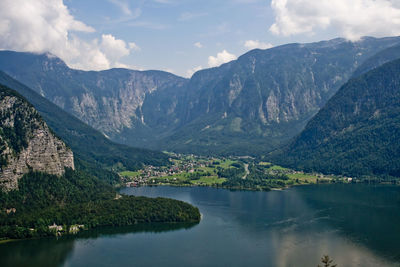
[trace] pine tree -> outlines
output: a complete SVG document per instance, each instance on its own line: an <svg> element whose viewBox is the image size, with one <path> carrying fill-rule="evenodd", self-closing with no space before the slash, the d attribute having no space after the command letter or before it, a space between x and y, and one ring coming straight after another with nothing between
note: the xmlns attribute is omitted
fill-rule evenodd
<svg viewBox="0 0 400 267"><path fill-rule="evenodd" d="M336 264L332 265L331 265L333 261L333 260L330 259L328 255L324 255L321 259L321 261L324 265L322 266L318 265L318 267L337 267L337 266Z"/></svg>

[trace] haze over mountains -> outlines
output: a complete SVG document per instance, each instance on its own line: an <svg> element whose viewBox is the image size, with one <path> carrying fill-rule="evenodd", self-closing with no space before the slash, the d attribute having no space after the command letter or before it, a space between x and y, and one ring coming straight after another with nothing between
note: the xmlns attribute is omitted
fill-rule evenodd
<svg viewBox="0 0 400 267"><path fill-rule="evenodd" d="M343 39L338 39L308 44L289 44L265 50L253 50L233 61L216 68L199 71L189 80L165 72L155 71L142 72L123 69L114 69L100 72L71 70L59 59L47 54L43 55L5 51L0 51L0 69L19 81L27 85L66 111L102 132L114 141L135 146L161 150L165 149L179 152L251 155L267 153L299 133L306 124L356 71L361 71L359 67L364 66L366 70L377 65L369 63L373 56L400 43L400 38L396 37L379 39L367 37L357 42L350 42ZM389 58L395 54L388 52Z"/></svg>

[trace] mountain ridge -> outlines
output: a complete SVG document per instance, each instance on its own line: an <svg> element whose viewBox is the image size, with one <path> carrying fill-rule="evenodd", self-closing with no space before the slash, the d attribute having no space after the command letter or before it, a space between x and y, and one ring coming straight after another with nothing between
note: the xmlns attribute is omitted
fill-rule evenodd
<svg viewBox="0 0 400 267"><path fill-rule="evenodd" d="M365 38L361 41L355 43L340 39L336 39L308 44L289 44L264 50L256 49L241 56L236 60L223 65L219 68L204 70L195 73L189 83L186 94L191 96L186 98L187 104L182 108L184 117L188 122L173 135L162 139L167 145L160 145L163 149L173 148L185 152L216 152L225 151L230 154L234 151L239 154L251 154L257 151L261 154L285 142L301 131L307 122L351 75L361 61L365 60L380 50L398 43L399 38ZM209 76L212 72L217 72L210 80ZM264 151L260 151L260 147L264 147ZM187 149L188 144L192 149Z"/></svg>
<svg viewBox="0 0 400 267"><path fill-rule="evenodd" d="M45 94L51 101L107 135L113 141L134 146L187 153L218 154L262 154L270 151L289 140L301 131L307 123L336 91L352 76L354 71L366 60L380 51L400 43L400 37L380 38L366 37L357 42L351 42L340 38L308 44L288 44L264 50L256 49L248 52L235 60L217 67L196 72L190 80L171 75L152 77L142 76L129 80L129 71L117 69L100 72L83 72L83 76L71 70L59 73L49 68L49 64L42 62L43 68L31 70L27 67L27 75L22 69L21 63L13 63L15 67L7 67L7 56L0 52L0 68L29 85L38 92L61 91L55 95Z"/></svg>

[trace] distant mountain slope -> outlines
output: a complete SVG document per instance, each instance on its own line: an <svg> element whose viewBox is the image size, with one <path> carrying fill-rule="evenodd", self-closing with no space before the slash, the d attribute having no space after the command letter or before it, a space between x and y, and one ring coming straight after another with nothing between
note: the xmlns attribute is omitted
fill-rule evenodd
<svg viewBox="0 0 400 267"><path fill-rule="evenodd" d="M387 175L400 177L400 60L395 60L356 78L352 79L339 90L307 125L300 135L280 154L274 158L283 165L311 171L359 176L366 175Z"/></svg>
<svg viewBox="0 0 400 267"><path fill-rule="evenodd" d="M380 66L386 63L400 58L400 46L396 45L397 46L390 47L386 49L367 59L363 64L359 66L355 72L354 71L353 77L356 77L371 70Z"/></svg>
<svg viewBox="0 0 400 267"><path fill-rule="evenodd" d="M366 37L356 43L340 39L307 44L292 44L280 46L265 50L256 49L245 54L236 60L216 68L199 71L189 80L166 73L153 71L141 72L122 69L115 69L99 72L86 72L69 69L61 60L50 55L38 55L5 51L0 51L0 69L27 85L68 112L109 136L112 140L126 144L160 150L209 154L262 154L289 140L303 129L307 122L352 75L355 70L369 58L379 52L400 43L400 38L376 38Z"/></svg>
<svg viewBox="0 0 400 267"><path fill-rule="evenodd" d="M186 87L184 100L176 105L170 125L177 121L177 130L170 135L161 139L159 146L165 149L171 149L188 152L238 154L260 154L288 140L300 132L307 122L348 79L360 64L378 52L399 43L400 38L385 38L379 39L367 37L358 42L351 42L341 39L305 44L289 44L265 50L253 50L233 61L216 68L204 70L195 73ZM144 120L148 126L156 125L157 121L152 122L151 118L157 118L155 112L151 113L151 108L156 102L146 98L142 110L150 113L144 113ZM153 94L158 95L156 90Z"/></svg>
<svg viewBox="0 0 400 267"><path fill-rule="evenodd" d="M53 134L34 107L24 98L16 92L4 86L0 85L0 191L3 190L7 191L18 188L18 181L26 174L31 171L39 171L61 176L65 172L65 168L74 168L74 157L71 149L66 146L65 143Z"/></svg>
<svg viewBox="0 0 400 267"><path fill-rule="evenodd" d="M144 149L138 149L114 143L105 137L100 133L63 110L24 85L16 81L3 72L0 72L0 83L16 90L33 104L43 117L47 123L71 148L79 159L99 166L108 168L122 166L131 169L135 169L142 166L142 164L150 164L154 165L165 164L168 162L168 158L165 154Z"/></svg>
<svg viewBox="0 0 400 267"><path fill-rule="evenodd" d="M169 87L179 87L185 83L186 79L161 71L137 71L125 69L112 69L104 71L84 71L71 69L60 59L50 54L43 54L21 53L10 51L0 51L0 69L15 79L25 84L38 93L71 114L100 131L111 137L118 133L124 128L132 128L138 122L142 121L140 109L146 94Z"/></svg>

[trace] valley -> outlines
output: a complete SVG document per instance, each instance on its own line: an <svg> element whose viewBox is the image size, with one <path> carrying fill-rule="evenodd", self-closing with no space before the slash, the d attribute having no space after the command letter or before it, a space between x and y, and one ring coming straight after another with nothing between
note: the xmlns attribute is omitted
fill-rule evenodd
<svg viewBox="0 0 400 267"><path fill-rule="evenodd" d="M189 187L211 187L221 189L252 191L271 191L300 186L344 184L399 184L398 117L400 61L394 60L399 50L399 38L366 38L356 42L337 39L307 44L291 44L265 50L253 50L233 61L216 68L199 71L189 80L165 72L118 69L96 72L87 72L70 69L62 60L51 55L0 51L0 78L2 97L0 104L2 123L0 134L1 205L0 222L3 226L0 237L7 238L41 237L51 235L68 235L79 230L107 226L121 226L141 223L166 222L199 223L201 211L190 205L165 199L154 200L131 198L117 193L117 189L160 186ZM37 128L56 141L51 142L36 140ZM29 204L34 211L25 208Z"/></svg>
<svg viewBox="0 0 400 267"><path fill-rule="evenodd" d="M71 69L60 59L51 55L0 51L0 78L2 97L0 104L2 122L0 134L1 158L1 183L3 190L0 195L2 231L0 237L9 238L37 237L73 233L77 229L88 229L111 225L118 226L155 222L185 222L196 223L200 221L200 210L187 204L165 199L152 200L132 198L118 194L115 190L121 187L165 186L184 187L212 187L220 189L255 191L281 190L297 186L331 184L399 184L398 117L400 60L393 60L398 53L400 38L365 38L355 43L337 39L307 44L289 44L265 50L253 50L226 64L197 72L191 79L184 79L165 72L118 69L96 72L88 72ZM55 142L36 140L43 133ZM34 211L25 208L29 204Z"/></svg>
<svg viewBox="0 0 400 267"><path fill-rule="evenodd" d="M210 157L191 155L186 155L173 153L169 153L171 165L155 167L156 166L147 166L142 169L134 171L124 171L119 173L121 180L126 187L153 186L204 186L229 189L257 191L266 191L280 189L284 189L292 186L301 185L338 183L364 183L368 180L336 175L325 175L321 173L307 173L275 165L269 162L264 162L248 156L244 157ZM367 182L376 184L383 183L393 183L391 181L375 179L371 179ZM399 183L400 181L393 181Z"/></svg>
<svg viewBox="0 0 400 267"><path fill-rule="evenodd" d="M317 1L313 0L237 0L216 1L148 0L102 0L90 1L68 0L0 0L0 267L106 267L110 266L233 267L400 267L400 0Z"/></svg>

